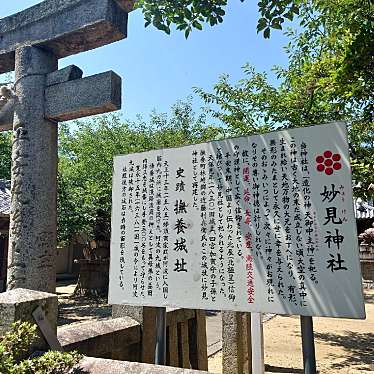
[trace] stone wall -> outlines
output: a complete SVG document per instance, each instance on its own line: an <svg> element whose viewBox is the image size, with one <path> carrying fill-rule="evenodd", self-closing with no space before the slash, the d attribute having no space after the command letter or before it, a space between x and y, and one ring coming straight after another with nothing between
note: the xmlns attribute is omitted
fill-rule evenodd
<svg viewBox="0 0 374 374"><path fill-rule="evenodd" d="M82 361L79 365L79 367L85 370L90 374L100 374L104 373L117 374L209 374L205 371L198 371L194 370L177 368L165 366L160 366L147 364L143 364L139 363L108 360L86 357Z"/></svg>
<svg viewBox="0 0 374 374"><path fill-rule="evenodd" d="M76 350L85 355L109 359L133 361L140 361L141 343L141 331L140 324L136 321L129 317L115 318L109 320L92 322L81 323L79 326L75 325L66 325L58 329L58 339L65 351Z"/></svg>

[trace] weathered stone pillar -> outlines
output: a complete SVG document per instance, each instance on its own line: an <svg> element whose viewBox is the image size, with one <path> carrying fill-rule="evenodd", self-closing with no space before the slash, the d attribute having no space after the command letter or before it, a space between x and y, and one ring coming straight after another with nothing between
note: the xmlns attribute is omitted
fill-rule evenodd
<svg viewBox="0 0 374 374"><path fill-rule="evenodd" d="M222 311L222 364L222 374L252 374L251 334L251 314L247 313L227 311Z"/></svg>
<svg viewBox="0 0 374 374"><path fill-rule="evenodd" d="M57 58L49 52L38 47L26 46L16 49L15 56L16 99L13 128L12 171L12 205L10 219L10 242L8 268L8 289L23 288L55 293L55 256L57 241L56 195L57 157L57 124L45 119L45 94L46 74L57 69Z"/></svg>

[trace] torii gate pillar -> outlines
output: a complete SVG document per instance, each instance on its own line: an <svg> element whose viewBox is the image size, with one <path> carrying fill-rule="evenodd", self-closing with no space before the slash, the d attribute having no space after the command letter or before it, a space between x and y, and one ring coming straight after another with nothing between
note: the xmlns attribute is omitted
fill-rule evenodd
<svg viewBox="0 0 374 374"><path fill-rule="evenodd" d="M10 220L10 231L8 269L8 289L23 288L55 293L56 278L55 259L57 243L57 143L58 122L80 118L95 114L110 112L121 108L121 78L111 71L84 78L80 69L74 65L58 71L58 59L100 47L124 39L127 35L128 12L133 4L133 0L46 0L30 8L0 20L0 74L15 69L15 98L0 117L0 131L13 129L12 170L12 202Z"/></svg>
<svg viewBox="0 0 374 374"><path fill-rule="evenodd" d="M57 124L45 118L45 101L46 75L56 70L58 62L56 57L51 53L37 47L28 46L17 49L15 53L15 75L16 83L15 88L17 100L14 113L13 130L12 169L12 204L10 230L8 276L8 289L25 288L48 292L55 292L56 281L55 258L57 238L57 215L56 211L57 171Z"/></svg>

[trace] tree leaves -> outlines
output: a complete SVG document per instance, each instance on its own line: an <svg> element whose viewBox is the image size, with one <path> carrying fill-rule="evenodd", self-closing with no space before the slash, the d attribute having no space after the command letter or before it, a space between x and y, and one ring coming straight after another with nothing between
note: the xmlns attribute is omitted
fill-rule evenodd
<svg viewBox="0 0 374 374"><path fill-rule="evenodd" d="M142 10L145 20L146 27L151 24L158 29L170 34L170 25L175 25L176 29L184 32L187 39L193 29L199 30L203 30L203 24L207 23L212 26L222 22L225 15L225 8L227 4L227 0L142 0L138 5Z"/></svg>
<svg viewBox="0 0 374 374"><path fill-rule="evenodd" d="M138 3L137 7L142 9L144 15L146 28L151 24L158 29L170 34L170 25L174 24L176 29L184 32L186 38L188 38L193 29L202 30L204 22L212 27L223 22L226 12L227 0L142 0ZM301 5L304 4L303 0L260 0L258 4L259 18L257 25L257 33L262 31L265 38L270 38L271 29L280 30L285 19L292 21L295 15L299 14ZM246 0L239 0L243 2Z"/></svg>
<svg viewBox="0 0 374 374"><path fill-rule="evenodd" d="M285 18L292 19L296 14L301 27L296 30L288 30L284 33L290 40L285 49L289 57L288 67L273 69L281 83L275 88L268 83L265 74L257 73L249 66L244 67L244 78L234 84L229 82L228 76L223 76L214 87L213 92L206 92L200 89L194 90L210 107L210 114L227 126L229 130L238 135L261 131L267 126L271 128L302 126L341 120L347 121L349 128L349 137L352 150L352 168L354 179L361 182L361 188L355 188L355 195L369 198L373 198L373 191L369 191L368 187L374 180L374 32L373 22L367 21L374 19L374 9L354 0L340 0L336 3L326 0L303 2L274 1L262 0L258 3L261 15L258 22L257 31L262 32L265 38L270 38L271 29L281 29Z"/></svg>
<svg viewBox="0 0 374 374"><path fill-rule="evenodd" d="M77 130L71 133L65 125L60 126L58 197L58 227L59 241L68 241L73 234L80 232L91 233L95 222L97 210L102 208L110 217L111 203L112 174L113 156L121 154L125 154L166 147L172 147L211 140L221 136L221 129L207 125L206 115L202 113L197 115L193 112L191 99L184 102L179 102L171 108L171 114L152 112L147 121L140 117L134 122L122 121L117 116L111 115L103 116L77 122Z"/></svg>
<svg viewBox="0 0 374 374"><path fill-rule="evenodd" d="M263 17L259 19L257 26L257 32L259 32L263 30L267 27L268 23L268 20L265 18Z"/></svg>
<svg viewBox="0 0 374 374"><path fill-rule="evenodd" d="M227 134L230 136L247 135L269 131L274 129L275 122L269 119L267 108L274 99L274 89L268 84L266 74L262 73L257 73L253 67L247 64L243 67L244 77L235 84L232 84L228 75L222 75L219 80L215 85L212 94L198 88L193 89L209 106L208 109L210 115L220 121L220 125L228 130Z"/></svg>
<svg viewBox="0 0 374 374"><path fill-rule="evenodd" d="M199 22L195 20L195 21L192 22L192 26L197 29L200 30L202 30L202 26L200 22L199 24Z"/></svg>
<svg viewBox="0 0 374 374"><path fill-rule="evenodd" d="M299 14L299 6L302 2L298 0L281 0L277 1L273 0L261 0L258 4L258 6L260 17L258 21L257 28L258 33L262 31L264 38L269 38L271 33L271 29L281 30L285 19L292 21L295 14Z"/></svg>
<svg viewBox="0 0 374 374"><path fill-rule="evenodd" d="M0 179L3 179L10 180L11 168L11 151L12 147L11 138L11 132L6 132L8 133L0 133Z"/></svg>

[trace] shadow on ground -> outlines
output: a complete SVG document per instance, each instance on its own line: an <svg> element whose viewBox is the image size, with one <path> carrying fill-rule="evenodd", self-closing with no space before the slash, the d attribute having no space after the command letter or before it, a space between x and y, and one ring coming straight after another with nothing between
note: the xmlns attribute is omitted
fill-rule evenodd
<svg viewBox="0 0 374 374"><path fill-rule="evenodd" d="M328 333L315 333L315 338L325 342L333 346L340 346L350 353L343 361L334 364L330 367L337 369L341 369L349 366L358 365L372 365L370 366L374 371L374 333L359 333L348 331L343 335Z"/></svg>
<svg viewBox="0 0 374 374"><path fill-rule="evenodd" d="M59 296L59 303L58 326L79 322L86 322L92 320L96 320L111 317L111 306L108 305L106 299L100 298L79 297L71 296Z"/></svg>
<svg viewBox="0 0 374 374"><path fill-rule="evenodd" d="M302 374L304 373L303 369L294 368L290 368L267 365L266 363L265 367L265 371L267 372L276 373L298 373Z"/></svg>

